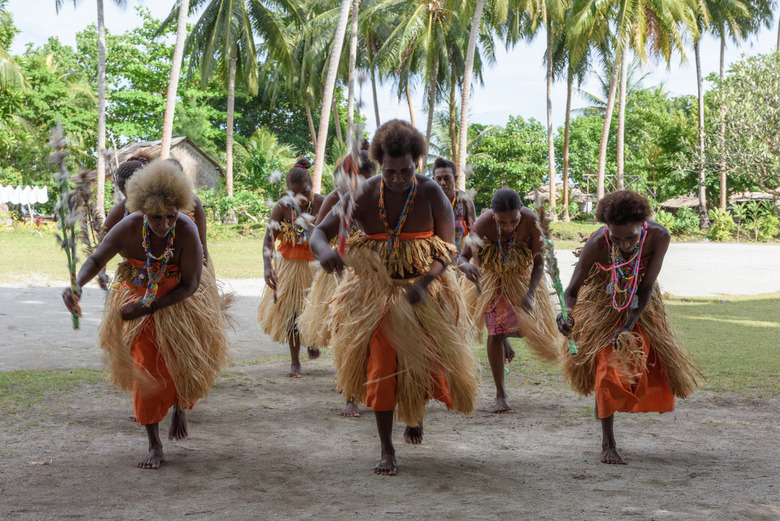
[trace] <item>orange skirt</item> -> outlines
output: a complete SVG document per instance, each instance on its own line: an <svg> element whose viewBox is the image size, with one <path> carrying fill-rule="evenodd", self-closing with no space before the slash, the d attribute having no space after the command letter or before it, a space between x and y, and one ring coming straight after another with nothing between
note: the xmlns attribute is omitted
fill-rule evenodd
<svg viewBox="0 0 780 521"><path fill-rule="evenodd" d="M396 404L396 376L398 369L396 350L392 343L389 328L389 318L386 313L380 320L371 337L369 344L369 356L367 368L366 403L373 411L394 411ZM448 408L452 408L452 403L446 378L443 369L431 375L434 386L434 394L433 398L445 404Z"/></svg>
<svg viewBox="0 0 780 521"><path fill-rule="evenodd" d="M628 412L632 413L645 412L670 412L674 410L674 397L667 386L664 367L643 331L637 326L633 331L642 336L644 349L647 359L647 369L634 378L635 383L629 384L624 376L611 362L615 349L610 345L600 350L596 356L595 393L599 418L606 418L617 412Z"/></svg>

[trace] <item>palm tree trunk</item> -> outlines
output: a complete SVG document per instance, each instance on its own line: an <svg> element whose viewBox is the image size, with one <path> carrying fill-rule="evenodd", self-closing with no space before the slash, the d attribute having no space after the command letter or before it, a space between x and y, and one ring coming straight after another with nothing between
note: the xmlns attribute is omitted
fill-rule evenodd
<svg viewBox="0 0 780 521"><path fill-rule="evenodd" d="M338 108L337 101L334 96L332 102L332 106L334 117L334 122L336 133L337 139L339 143L343 144L343 138L341 125L339 113Z"/></svg>
<svg viewBox="0 0 780 521"><path fill-rule="evenodd" d="M696 40L694 43L694 48L697 78L698 106L698 130L699 146L698 185L700 226L703 230L709 227L709 222L707 212L705 159L704 112L703 85L703 81L701 72L700 41Z"/></svg>
<svg viewBox="0 0 780 521"><path fill-rule="evenodd" d="M307 99L304 103L311 137L312 141L313 149L317 149L317 137L311 112L310 105Z"/></svg>
<svg viewBox="0 0 780 521"><path fill-rule="evenodd" d="M621 60L620 85L618 111L617 150L616 158L617 166L617 173L616 186L617 190L624 190L624 164L625 142L625 113L627 92L628 60L628 50L625 50L622 54Z"/></svg>
<svg viewBox="0 0 780 521"><path fill-rule="evenodd" d="M461 118L459 135L458 158L458 168L457 189L461 190L465 190L465 171L467 150L468 118L472 78L473 74L474 58L477 38L481 21L485 0L476 0L475 10L470 29L466 60L464 70L462 87Z"/></svg>
<svg viewBox="0 0 780 521"><path fill-rule="evenodd" d="M406 93L409 111L411 124L416 127L415 117L414 112L413 105L411 97L410 88L408 83L407 81L406 88Z"/></svg>
<svg viewBox="0 0 780 521"><path fill-rule="evenodd" d="M780 53L780 21L778 24L778 32L777 41L776 52L779 53Z"/></svg>
<svg viewBox="0 0 780 521"><path fill-rule="evenodd" d="M315 162L312 177L312 188L314 193L319 193L321 189L322 173L324 164L325 148L327 140L330 112L338 69L339 61L344 41L351 4L351 0L342 0L340 12L329 63L323 94L317 144L315 151Z"/></svg>
<svg viewBox="0 0 780 521"><path fill-rule="evenodd" d="M563 182L562 194L563 200L563 215L562 219L565 223L570 221L570 217L568 209L569 203L568 175L569 165L569 151L571 103L573 87L573 79L571 70L569 70L567 77L567 95L564 134L563 155L563 174L562 172Z"/></svg>
<svg viewBox="0 0 780 521"><path fill-rule="evenodd" d="M172 135L172 129L176 104L177 91L183 56L184 44L186 33L186 24L189 7L189 0L181 0L178 16L177 35L172 62L172 66L167 95L162 134L160 158L165 159L169 157Z"/></svg>
<svg viewBox="0 0 780 521"><path fill-rule="evenodd" d="M606 155L610 128L614 107L616 91L616 86L620 69L619 66L619 60L622 54L622 50L619 46L616 50L616 58L610 80L610 85L606 108L605 109L604 121L600 143L597 182L597 201L603 198L605 191L604 187L606 164Z"/></svg>
<svg viewBox="0 0 780 521"><path fill-rule="evenodd" d="M351 35L348 74L348 120L347 124L348 140L352 140L354 133L354 118L355 96L355 90L354 86L355 80L355 70L357 49L358 31L358 16L360 0L353 0L351 20ZM355 146L359 146L359 143L355 143Z"/></svg>
<svg viewBox="0 0 780 521"><path fill-rule="evenodd" d="M378 104L376 74L376 55L378 51L376 41L372 34L370 39L371 49L371 57L370 68L373 100L375 112L376 123L377 129L381 124Z"/></svg>
<svg viewBox="0 0 780 521"><path fill-rule="evenodd" d="M237 54L238 50L237 45L234 45L231 50L229 65L229 78L228 89L227 112L226 137L226 193L228 198L233 197L233 143L234 121L235 91L235 81L237 65Z"/></svg>
<svg viewBox="0 0 780 521"><path fill-rule="evenodd" d="M557 220L556 203L556 179L554 149L552 113L552 103L551 99L552 95L553 71L552 50L552 22L550 14L548 12L546 25L547 33L547 39L546 58L547 62L546 79L547 136L548 146L548 172L550 181L549 188L549 210L550 218L553 222Z"/></svg>
<svg viewBox="0 0 780 521"><path fill-rule="evenodd" d="M456 162L458 159L458 133L457 114L456 95L457 81L455 75L451 74L449 109L449 123L450 147L450 158ZM456 177L459 177L459 172L456 172Z"/></svg>
<svg viewBox="0 0 780 521"><path fill-rule="evenodd" d="M103 5L103 0L97 0L98 36L98 127L97 168L96 209L101 220L105 220L105 169L106 127L106 69L105 65L106 61L106 38Z"/></svg>
<svg viewBox="0 0 780 521"><path fill-rule="evenodd" d="M727 209L728 198L726 164L725 157L722 152L725 141L725 107L721 104L719 114L719 132L718 136L721 153L719 160L720 180L720 209L724 211ZM725 34L721 34L720 59L720 79L722 84L725 78Z"/></svg>
<svg viewBox="0 0 780 521"><path fill-rule="evenodd" d="M428 101L429 107L426 131L426 144L429 144L431 139L432 127L435 106L436 88L438 83L439 59L437 55L434 62L433 73L429 88L429 97ZM423 155L422 162L423 170L420 172L424 174L427 167L427 163L428 155L426 146L426 150Z"/></svg>

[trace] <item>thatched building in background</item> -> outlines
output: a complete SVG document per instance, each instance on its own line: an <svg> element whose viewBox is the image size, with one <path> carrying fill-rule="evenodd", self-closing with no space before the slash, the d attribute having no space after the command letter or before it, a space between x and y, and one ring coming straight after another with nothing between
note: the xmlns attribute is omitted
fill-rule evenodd
<svg viewBox="0 0 780 521"><path fill-rule="evenodd" d="M170 158L178 160L197 191L206 188L217 189L219 178L224 175L224 170L220 164L187 136L173 138L171 143ZM112 175L118 165L128 158L140 153L151 158L159 157L161 149L161 140L142 142L133 142L117 151L110 149L106 151L107 174Z"/></svg>

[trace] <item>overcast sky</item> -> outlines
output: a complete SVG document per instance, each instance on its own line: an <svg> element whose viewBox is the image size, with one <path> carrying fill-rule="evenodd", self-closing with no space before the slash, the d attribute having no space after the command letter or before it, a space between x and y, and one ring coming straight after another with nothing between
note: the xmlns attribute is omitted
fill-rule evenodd
<svg viewBox="0 0 780 521"><path fill-rule="evenodd" d="M542 34L532 43L521 43L509 52L499 48L496 65L483 73L485 87L475 87L472 91L471 122L500 125L505 124L509 115L522 115L525 119L532 117L542 122L546 121L546 94L545 72L542 62L544 51L544 37ZM16 38L12 47L12 53L21 53L29 41L39 46L51 36L57 36L63 44L75 45L75 35L89 24L96 23L96 1L82 0L75 9L70 0L66 0L59 14L55 13L54 0L9 0L7 7L13 14L15 23L21 32ZM675 95L696 94L696 78L692 48L686 51L689 60L681 64L679 55L674 57L671 69L662 64L648 64L646 70L651 73L645 81L645 86L653 86L663 82L667 91ZM128 0L128 8L118 9L111 0L105 0L105 24L112 33L121 33L141 23L133 7L139 4L149 8L155 18L164 18L175 3L171 0ZM742 54L766 53L775 50L777 34L776 21L771 29L765 29L750 42L739 48L726 46L726 65L740 59ZM380 117L384 120L395 118L410 119L406 101L397 102L390 85L385 85L379 92ZM701 45L704 77L719 68L719 43L706 36ZM553 120L556 127L563 124L566 92L564 83L553 85ZM418 86L413 94L416 124L424 132L426 114L422 113L424 89ZM375 125L371 101L370 84L366 83L363 92L369 132L373 132ZM598 93L597 80L591 78L583 88L588 91ZM573 107L584 106L584 101L575 95Z"/></svg>

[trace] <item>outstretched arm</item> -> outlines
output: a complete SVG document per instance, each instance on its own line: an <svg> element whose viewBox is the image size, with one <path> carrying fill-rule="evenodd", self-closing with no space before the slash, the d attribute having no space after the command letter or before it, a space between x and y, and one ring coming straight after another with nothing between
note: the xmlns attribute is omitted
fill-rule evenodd
<svg viewBox="0 0 780 521"><path fill-rule="evenodd" d="M277 281L272 262L276 237L278 233L280 224L283 220L286 207L278 202L274 207L271 213L264 238L263 245L264 276L265 282L272 290L276 291L276 285Z"/></svg>
<svg viewBox="0 0 780 521"><path fill-rule="evenodd" d="M531 229L530 228L531 249L533 257L533 266L529 284L529 288L521 303L522 307L529 311L532 308L535 292L540 282L544 272L544 254L540 231L536 221L536 216L529 212L532 219L530 223Z"/></svg>
<svg viewBox="0 0 780 521"><path fill-rule="evenodd" d="M583 248L579 259L576 265L570 282L564 293L566 307L570 314L576 305L578 293L586 279L592 266L596 262L600 246L600 241L603 241L603 233L594 233L588 240ZM563 322L559 314L558 327L560 332L566 336L569 336L574 324L573 318L569 314L569 321Z"/></svg>

